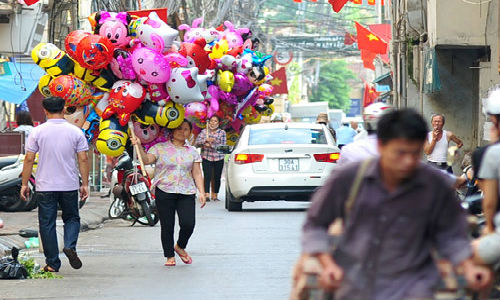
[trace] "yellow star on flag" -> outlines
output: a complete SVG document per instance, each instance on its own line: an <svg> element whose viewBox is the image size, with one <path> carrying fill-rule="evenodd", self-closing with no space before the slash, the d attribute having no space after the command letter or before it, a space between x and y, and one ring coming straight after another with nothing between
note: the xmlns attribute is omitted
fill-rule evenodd
<svg viewBox="0 0 500 300"><path fill-rule="evenodd" d="M277 86L281 85L281 84L283 80L282 80L278 78L275 78L271 80L271 85L273 86Z"/></svg>
<svg viewBox="0 0 500 300"><path fill-rule="evenodd" d="M370 34L366 36L368 37L370 41L375 40L375 41L379 40L379 38L373 34L370 33Z"/></svg>

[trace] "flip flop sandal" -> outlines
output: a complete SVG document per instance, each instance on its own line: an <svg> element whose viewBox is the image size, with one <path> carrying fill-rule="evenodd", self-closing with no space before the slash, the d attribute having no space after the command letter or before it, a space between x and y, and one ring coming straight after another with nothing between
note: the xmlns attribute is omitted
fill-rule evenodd
<svg viewBox="0 0 500 300"><path fill-rule="evenodd" d="M181 259L185 264L190 264L192 263L192 259L187 253L184 255L183 255L178 251L176 247L175 246L174 250Z"/></svg>
<svg viewBox="0 0 500 300"><path fill-rule="evenodd" d="M52 273L59 272L48 265L45 265L42 270L45 272L50 272Z"/></svg>
<svg viewBox="0 0 500 300"><path fill-rule="evenodd" d="M166 266L170 266L168 267L172 266L176 266L176 261L175 260L170 262L167 260L164 265Z"/></svg>

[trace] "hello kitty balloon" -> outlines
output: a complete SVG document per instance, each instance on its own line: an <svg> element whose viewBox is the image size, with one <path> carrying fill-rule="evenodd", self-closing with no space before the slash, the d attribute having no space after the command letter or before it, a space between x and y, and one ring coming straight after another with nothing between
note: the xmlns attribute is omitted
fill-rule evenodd
<svg viewBox="0 0 500 300"><path fill-rule="evenodd" d="M186 104L192 102L199 102L205 100L201 92L200 87L198 80L198 68L180 68L173 68L171 74L170 78L166 85L168 94L169 94L171 100L177 103Z"/></svg>
<svg viewBox="0 0 500 300"><path fill-rule="evenodd" d="M178 35L178 31L174 29L167 25L164 21L160 19L156 12L151 12L148 17L147 20L137 26L136 30L136 34L139 41L147 47L155 50L160 53L166 53L171 49L173 42ZM138 43L135 40L134 43Z"/></svg>

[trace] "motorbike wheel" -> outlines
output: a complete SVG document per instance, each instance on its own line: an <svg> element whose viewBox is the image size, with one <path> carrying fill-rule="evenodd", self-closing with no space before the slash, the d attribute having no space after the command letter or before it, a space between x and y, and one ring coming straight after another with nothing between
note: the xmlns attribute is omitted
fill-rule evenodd
<svg viewBox="0 0 500 300"><path fill-rule="evenodd" d="M126 205L123 200L117 197L115 197L115 199L111 204L108 211L108 215L110 219L116 219L121 217L123 213L126 209Z"/></svg>
<svg viewBox="0 0 500 300"><path fill-rule="evenodd" d="M19 190L16 189L17 191L10 195L2 196L0 199L1 204L0 205L2 209L3 210L7 212L14 212L23 211L28 203L21 199Z"/></svg>
<svg viewBox="0 0 500 300"><path fill-rule="evenodd" d="M158 223L159 219L158 214L156 209L152 210L150 204L146 201L141 201L140 204L144 213L144 217L139 218L138 217L137 222L143 225L155 226Z"/></svg>

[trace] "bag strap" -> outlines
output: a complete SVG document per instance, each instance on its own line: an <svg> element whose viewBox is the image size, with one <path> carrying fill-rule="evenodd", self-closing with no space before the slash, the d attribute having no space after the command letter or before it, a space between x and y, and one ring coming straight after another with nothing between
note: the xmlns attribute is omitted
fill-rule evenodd
<svg viewBox="0 0 500 300"><path fill-rule="evenodd" d="M344 223L346 222L345 221L349 215L355 203L361 184L364 175L372 159L365 159L361 164L357 171L356 176L351 187L348 198L345 204L344 217Z"/></svg>

